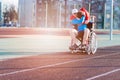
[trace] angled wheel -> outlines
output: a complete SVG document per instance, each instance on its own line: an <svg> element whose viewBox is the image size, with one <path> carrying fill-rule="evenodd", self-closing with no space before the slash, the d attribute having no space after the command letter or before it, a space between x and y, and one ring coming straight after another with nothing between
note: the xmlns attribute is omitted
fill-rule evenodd
<svg viewBox="0 0 120 80"><path fill-rule="evenodd" d="M93 32L92 31L90 38L90 44L91 54L95 54L97 50L97 41L96 34Z"/></svg>

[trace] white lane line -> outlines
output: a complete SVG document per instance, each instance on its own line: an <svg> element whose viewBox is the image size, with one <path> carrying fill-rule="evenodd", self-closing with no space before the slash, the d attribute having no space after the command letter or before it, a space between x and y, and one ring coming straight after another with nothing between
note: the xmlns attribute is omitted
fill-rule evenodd
<svg viewBox="0 0 120 80"><path fill-rule="evenodd" d="M120 71L120 67L119 69L116 69L102 74L95 76L92 77L85 80L91 80L105 76L113 73L116 72Z"/></svg>
<svg viewBox="0 0 120 80"><path fill-rule="evenodd" d="M26 72L35 70L40 69L52 67L65 64L69 63L78 62L79 61L93 59L103 57L114 55L116 55L120 54L120 53L114 53L112 54L104 55L92 57L90 58L78 59L64 62L60 63L53 64L49 65L41 66L29 69L27 69L16 71L11 72L7 73L0 74L0 77L4 76L11 75L18 73Z"/></svg>
<svg viewBox="0 0 120 80"><path fill-rule="evenodd" d="M1 57L0 61L2 61L13 60L14 59L25 58L34 56L36 55L26 55L22 56L18 56L5 58L2 59Z"/></svg>

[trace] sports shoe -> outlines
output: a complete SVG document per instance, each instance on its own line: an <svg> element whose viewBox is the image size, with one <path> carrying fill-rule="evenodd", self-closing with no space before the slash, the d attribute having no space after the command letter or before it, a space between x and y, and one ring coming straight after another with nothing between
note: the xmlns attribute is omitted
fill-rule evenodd
<svg viewBox="0 0 120 80"><path fill-rule="evenodd" d="M74 45L69 47L70 50L74 50L78 47L75 43Z"/></svg>
<svg viewBox="0 0 120 80"><path fill-rule="evenodd" d="M81 48L84 49L86 48L86 44L82 44Z"/></svg>

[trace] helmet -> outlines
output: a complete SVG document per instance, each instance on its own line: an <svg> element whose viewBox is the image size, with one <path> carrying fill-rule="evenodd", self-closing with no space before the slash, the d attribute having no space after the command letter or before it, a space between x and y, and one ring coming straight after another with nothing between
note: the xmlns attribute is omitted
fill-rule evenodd
<svg viewBox="0 0 120 80"><path fill-rule="evenodd" d="M79 11L77 9L73 9L72 12L72 14L77 13Z"/></svg>

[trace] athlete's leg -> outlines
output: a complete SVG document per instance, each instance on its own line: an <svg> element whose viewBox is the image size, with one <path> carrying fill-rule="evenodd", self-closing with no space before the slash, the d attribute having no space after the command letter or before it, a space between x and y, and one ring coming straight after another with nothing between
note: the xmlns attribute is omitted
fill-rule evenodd
<svg viewBox="0 0 120 80"><path fill-rule="evenodd" d="M87 27L84 31L83 42L82 44L84 45L85 44L86 46L88 39L88 38L90 31Z"/></svg>
<svg viewBox="0 0 120 80"><path fill-rule="evenodd" d="M71 46L75 44L77 41L76 37L78 33L79 32L75 29L71 29L70 33L71 37Z"/></svg>

